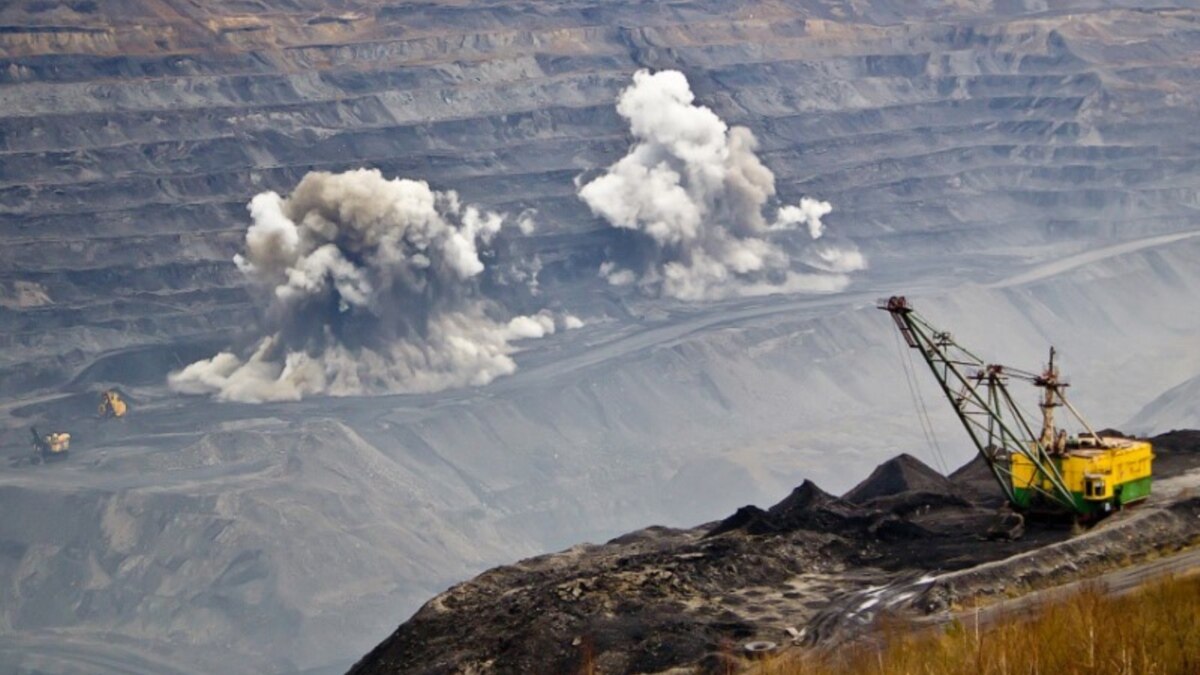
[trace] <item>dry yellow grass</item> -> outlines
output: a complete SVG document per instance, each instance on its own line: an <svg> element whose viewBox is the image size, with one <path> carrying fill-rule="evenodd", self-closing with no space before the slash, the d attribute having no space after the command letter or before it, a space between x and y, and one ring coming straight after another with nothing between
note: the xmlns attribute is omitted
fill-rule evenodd
<svg viewBox="0 0 1200 675"><path fill-rule="evenodd" d="M822 655L811 653L787 656L752 668L750 672L765 675L1028 675L1200 675L1200 576L1154 582L1138 592L1120 597L1106 597L1100 588L1089 588L1062 602L1046 605L1021 616L1002 620L978 630L972 625L956 623L942 630L911 633L898 626L885 629L883 645L861 645Z"/></svg>
<svg viewBox="0 0 1200 675"><path fill-rule="evenodd" d="M834 652L792 652L742 671L754 675L1200 675L1200 575L1157 581L1132 594L1109 598L1101 587L1091 586L1060 602L1046 604L1023 614L981 627L957 622L939 630L913 632L899 622L884 627L881 644L862 644L838 649ZM591 675L600 672L588 647L578 674Z"/></svg>

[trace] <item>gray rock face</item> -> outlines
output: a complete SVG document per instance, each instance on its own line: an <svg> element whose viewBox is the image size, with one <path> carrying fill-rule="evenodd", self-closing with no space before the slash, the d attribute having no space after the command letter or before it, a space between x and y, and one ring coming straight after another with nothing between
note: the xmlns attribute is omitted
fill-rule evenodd
<svg viewBox="0 0 1200 675"><path fill-rule="evenodd" d="M253 318L230 259L242 238L247 197L266 188L287 192L306 171L368 165L462 191L471 200L514 210L535 205L550 228L522 248L554 251L548 278L592 276L596 222L573 195L572 177L615 160L627 143L612 101L636 67L679 68L688 74L700 99L728 121L753 128L784 195L815 194L835 203L834 227L866 246L879 267L892 255L979 253L1002 245L1084 237L1091 241L1182 229L1192 225L1196 166L1194 73L1180 57L1194 50L1191 10L1132 11L1080 2L1038 14L961 5L903 18L890 3L843 3L791 9L700 1L652 9L619 3L530 5L404 6L352 1L334 12L321 2L283 3L52 3L16 2L3 9L0 145L5 157L0 184L3 387L8 394L65 381L99 353L123 347L227 336Z"/></svg>
<svg viewBox="0 0 1200 675"><path fill-rule="evenodd" d="M351 664L436 591L491 565L657 522L676 526L722 517L744 503L775 503L805 477L842 492L897 449L922 449L889 323L871 307L876 296L907 290L929 316L996 359L1032 367L1057 343L1081 407L1101 425L1123 423L1157 395L1199 373L1197 294L1197 220L1196 9L1124 9L1110 3L1062 2L1049 11L964 3L913 8L882 2L783 7L722 2L403 5L389 3L105 1L6 3L0 10L0 438L6 456L24 455L29 423L74 431L73 459L52 467L2 467L0 547L0 671L269 672ZM246 406L175 397L162 386L166 372L238 341L257 319L232 258L245 235L247 198L266 188L286 192L309 170L366 166L459 190L466 199L513 213L535 206L542 227L533 236L506 235L499 257L542 257L541 305L580 314L589 326L542 341L518 355L519 372L483 388L429 395ZM572 183L624 155L630 142L613 102L636 68L680 68L705 106L755 132L783 199L811 195L834 202L829 228L862 247L872 266L846 294L689 305L648 300L595 282L601 257L627 243L589 215ZM920 456L942 471L969 456L949 411L930 404L941 446ZM134 413L120 424L91 422L96 389L115 383L130 391Z"/></svg>
<svg viewBox="0 0 1200 675"><path fill-rule="evenodd" d="M1155 425L1176 427L1181 426L1193 426L1200 418L1200 374L1172 388L1153 400L1135 415L1130 424L1138 428L1148 428Z"/></svg>

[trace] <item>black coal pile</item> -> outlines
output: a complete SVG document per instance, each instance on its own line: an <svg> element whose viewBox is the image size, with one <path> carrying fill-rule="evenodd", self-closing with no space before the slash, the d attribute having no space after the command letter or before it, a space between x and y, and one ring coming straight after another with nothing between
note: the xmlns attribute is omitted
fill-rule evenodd
<svg viewBox="0 0 1200 675"><path fill-rule="evenodd" d="M656 527L601 546L587 546L493 570L453 588L426 604L416 615L352 669L351 673L458 673L465 672L546 673L579 672L584 664L595 658L602 672L633 672L656 671L696 661L729 640L748 640L757 631L753 623L722 601L730 589L775 586L819 563L821 537L808 540L818 546L759 547L748 537L701 538L702 530L676 531Z"/></svg>
<svg viewBox="0 0 1200 675"><path fill-rule="evenodd" d="M1149 439L1153 446L1155 454L1154 467L1156 473L1176 473L1195 465L1200 458L1200 430L1174 430Z"/></svg>
<svg viewBox="0 0 1200 675"><path fill-rule="evenodd" d="M955 489L953 484L945 477L906 452L880 465L863 481L844 495L844 499L855 504L866 504L876 499L908 492L953 493Z"/></svg>
<svg viewBox="0 0 1200 675"><path fill-rule="evenodd" d="M952 482L908 455L887 462L842 499L807 481L769 510L747 505L722 521L687 530L648 528L598 546L586 545L492 570L437 596L352 669L351 673L548 673L577 672L587 663L606 673L656 672L678 667L721 670L728 664L727 655L756 640L782 641L835 596L897 574L966 567L1040 545L1047 536L1066 536L1065 531L1028 537L1020 541L986 542L996 511L971 502Z"/></svg>
<svg viewBox="0 0 1200 675"><path fill-rule="evenodd" d="M870 522L870 516L857 506L829 494L822 490L813 482L806 480L786 498L767 510L751 505L744 506L712 528L706 535L710 537L737 530L756 535L791 532L799 530L842 532L865 527Z"/></svg>
<svg viewBox="0 0 1200 675"><path fill-rule="evenodd" d="M971 460L950 474L949 479L959 490L968 495L973 501L992 506L1000 506L1005 500L1004 495L997 483L995 476L982 456L976 454Z"/></svg>

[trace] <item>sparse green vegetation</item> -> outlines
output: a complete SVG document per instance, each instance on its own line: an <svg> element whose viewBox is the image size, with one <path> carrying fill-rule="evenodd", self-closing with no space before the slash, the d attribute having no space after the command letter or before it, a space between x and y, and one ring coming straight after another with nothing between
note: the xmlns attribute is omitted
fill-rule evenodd
<svg viewBox="0 0 1200 675"><path fill-rule="evenodd" d="M1090 587L1064 601L1046 605L1025 614L982 627L957 622L939 632L912 632L898 626L888 628L882 645L862 645L839 650L832 654L808 654L784 657L750 670L765 675L1032 675L1041 673L1075 675L1190 675L1200 672L1200 575L1157 582L1134 593L1119 597L1107 597L1101 587Z"/></svg>

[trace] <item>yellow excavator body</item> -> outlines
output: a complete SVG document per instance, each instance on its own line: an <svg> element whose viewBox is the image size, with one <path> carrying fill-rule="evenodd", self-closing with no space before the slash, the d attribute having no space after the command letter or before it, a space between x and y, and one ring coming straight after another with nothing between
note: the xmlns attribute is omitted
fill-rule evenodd
<svg viewBox="0 0 1200 675"><path fill-rule="evenodd" d="M101 417L106 417L119 418L124 417L128 409L126 402L122 399L116 390L108 390L102 393L98 411Z"/></svg>
<svg viewBox="0 0 1200 675"><path fill-rule="evenodd" d="M45 439L49 452L55 454L67 451L69 448L71 436L69 433L62 432L46 434Z"/></svg>
<svg viewBox="0 0 1200 675"><path fill-rule="evenodd" d="M34 463L56 459L67 458L70 444L71 434L64 432L54 432L42 435L34 426L31 430L34 447Z"/></svg>
<svg viewBox="0 0 1200 675"><path fill-rule="evenodd" d="M1092 438L1082 437L1070 441L1061 454L1053 455L1052 460L1075 501L1077 512L1086 514L1104 513L1147 498L1151 493L1153 450L1151 444L1143 440L1109 437L1095 443ZM1048 478L1039 474L1034 465L1028 458L1018 453L1010 457L1012 482L1018 501L1029 496L1036 489L1047 491L1052 488Z"/></svg>

